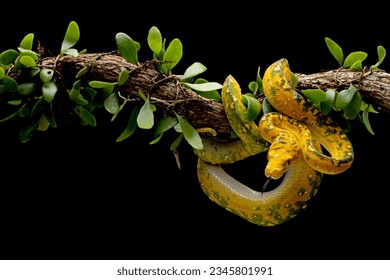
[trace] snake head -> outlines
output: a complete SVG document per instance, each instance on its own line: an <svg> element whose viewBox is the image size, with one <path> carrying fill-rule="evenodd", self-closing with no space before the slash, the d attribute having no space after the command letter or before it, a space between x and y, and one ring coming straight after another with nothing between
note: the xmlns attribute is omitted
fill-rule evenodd
<svg viewBox="0 0 390 280"><path fill-rule="evenodd" d="M301 156L301 150L299 146L298 142L294 135L290 133L283 133L278 136L274 141L270 147L267 155L268 163L265 169L265 176L274 179L279 179L288 169L294 165Z"/></svg>

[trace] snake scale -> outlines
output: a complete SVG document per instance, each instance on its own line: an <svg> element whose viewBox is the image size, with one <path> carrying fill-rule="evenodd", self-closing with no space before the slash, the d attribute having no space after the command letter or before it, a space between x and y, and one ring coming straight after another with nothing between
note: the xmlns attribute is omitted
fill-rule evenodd
<svg viewBox="0 0 390 280"><path fill-rule="evenodd" d="M240 87L236 80L230 75L225 80L221 91L222 101L229 123L237 136L236 140L223 143L207 138L203 138L204 148L200 150L194 150L198 158L198 179L205 194L214 202L231 212L255 224L263 226L274 226L287 221L296 216L307 204L316 193L321 182L323 174L338 174L345 171L351 166L354 156L352 144L345 133L330 116L322 114L319 110L295 91L292 81L290 68L287 59L283 58L270 65L265 71L262 79L264 94L274 110L263 115L258 122L248 120L246 116L247 109L244 103ZM246 186L232 177L223 169L222 165L236 162L263 152L267 152L268 161L264 172L266 177L276 180L280 178L280 184L271 190L257 191ZM323 148L328 152L324 153Z"/></svg>

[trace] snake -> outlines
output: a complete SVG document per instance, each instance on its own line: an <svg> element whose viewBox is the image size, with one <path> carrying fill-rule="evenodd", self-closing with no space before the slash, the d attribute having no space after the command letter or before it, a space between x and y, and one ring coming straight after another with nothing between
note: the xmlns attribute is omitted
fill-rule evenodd
<svg viewBox="0 0 390 280"><path fill-rule="evenodd" d="M282 58L271 64L264 72L262 82L264 96L271 106L272 110L261 115L258 120L247 120L247 108L244 102L240 86L233 76L229 75L224 81L221 91L221 99L225 113L235 136L228 140L222 141L209 137L202 137L204 145L202 149L193 149L198 157L197 166L197 176L202 189L209 199L225 209L254 224L267 227L279 225L298 215L309 203L318 190L324 174L335 175L346 171L352 164L354 157L353 146L346 133L329 115L324 114L309 101L296 91L293 83L291 70L287 58ZM234 178L224 169L224 165L237 162L259 154L267 152L267 164L263 173L268 181L273 180L277 181L277 186L269 190L256 190L245 185Z"/></svg>

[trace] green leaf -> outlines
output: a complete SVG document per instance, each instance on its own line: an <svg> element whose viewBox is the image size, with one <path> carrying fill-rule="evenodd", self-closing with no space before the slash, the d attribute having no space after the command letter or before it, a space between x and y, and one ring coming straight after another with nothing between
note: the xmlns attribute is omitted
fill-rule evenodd
<svg viewBox="0 0 390 280"><path fill-rule="evenodd" d="M37 128L39 124L39 122L33 122L21 127L21 128L19 132L19 138L21 143L25 143L29 141L33 135Z"/></svg>
<svg viewBox="0 0 390 280"><path fill-rule="evenodd" d="M82 67L84 68L80 69L76 75L76 79L78 79L88 71L88 67Z"/></svg>
<svg viewBox="0 0 390 280"><path fill-rule="evenodd" d="M178 120L184 137L189 144L195 149L203 149L203 144L200 136L196 129L185 119L179 115L177 113L176 115Z"/></svg>
<svg viewBox="0 0 390 280"><path fill-rule="evenodd" d="M369 109L367 110L371 113L377 113L379 112L375 110L372 105L367 103L363 101L362 100L361 107L361 111L363 111L367 109Z"/></svg>
<svg viewBox="0 0 390 280"><path fill-rule="evenodd" d="M359 92L357 91L353 96L352 100L346 105L343 109L344 114L343 114L346 119L352 120L356 118L360 112L362 100L362 98Z"/></svg>
<svg viewBox="0 0 390 280"><path fill-rule="evenodd" d="M74 110L76 114L80 117L82 126L83 125L90 125L94 127L96 126L97 122L96 123L96 118L85 108L81 106L76 106Z"/></svg>
<svg viewBox="0 0 390 280"><path fill-rule="evenodd" d="M19 52L15 50L11 49L4 51L0 54L0 64L5 65L7 65L15 63L16 58L19 56Z"/></svg>
<svg viewBox="0 0 390 280"><path fill-rule="evenodd" d="M104 100L104 106L107 111L112 114L116 114L119 111L120 107L117 95L114 91L109 97Z"/></svg>
<svg viewBox="0 0 390 280"><path fill-rule="evenodd" d="M371 106L369 106L363 111L362 115L362 119L364 124L366 128L369 132L370 133L373 135L375 135L375 134L372 129L369 119L369 107Z"/></svg>
<svg viewBox="0 0 390 280"><path fill-rule="evenodd" d="M335 108L336 110L340 110L342 109L349 104L357 91L357 88L350 84L349 88L341 91L337 94L335 102Z"/></svg>
<svg viewBox="0 0 390 280"><path fill-rule="evenodd" d="M207 69L203 64L199 62L195 62L185 70L185 73L179 78L183 81L192 78L206 71Z"/></svg>
<svg viewBox="0 0 390 280"><path fill-rule="evenodd" d="M66 54L74 57L78 57L79 53L78 53L77 49L71 48L66 50L65 49L64 54Z"/></svg>
<svg viewBox="0 0 390 280"><path fill-rule="evenodd" d="M24 49L31 50L32 50L34 35L33 33L30 33L26 35L22 40L20 44L20 47Z"/></svg>
<svg viewBox="0 0 390 280"><path fill-rule="evenodd" d="M258 91L261 93L263 93L263 86L262 79L260 75L260 68L259 66L257 71L256 78L256 82L258 85Z"/></svg>
<svg viewBox="0 0 390 280"><path fill-rule="evenodd" d="M28 73L29 77L35 77L39 72L40 74L40 68L38 67L31 67L28 69Z"/></svg>
<svg viewBox="0 0 390 280"><path fill-rule="evenodd" d="M263 114L266 114L273 111L273 108L269 102L268 99L264 99L262 103L262 108Z"/></svg>
<svg viewBox="0 0 390 280"><path fill-rule="evenodd" d="M72 100L78 97L81 93L80 94L81 84L81 80L77 80L73 83L72 88L69 92L69 96Z"/></svg>
<svg viewBox="0 0 390 280"><path fill-rule="evenodd" d="M126 139L132 135L136 129L137 127L137 117L139 113L140 109L140 106L136 106L132 111L128 122L126 127L119 137L116 140L116 142L120 142Z"/></svg>
<svg viewBox="0 0 390 280"><path fill-rule="evenodd" d="M46 114L42 114L39 120L37 130L40 131L45 131L49 128L50 124L50 123L47 119L45 115Z"/></svg>
<svg viewBox="0 0 390 280"><path fill-rule="evenodd" d="M164 132L172 128L178 123L178 119L174 117L167 115L160 119L156 125L153 136L155 139L155 141L152 141L151 144L154 144L158 142Z"/></svg>
<svg viewBox="0 0 390 280"><path fill-rule="evenodd" d="M21 64L25 66L30 67L36 66L36 62L32 57L27 55L22 55L24 56L21 56L19 61L20 61Z"/></svg>
<svg viewBox="0 0 390 280"><path fill-rule="evenodd" d="M260 113L261 111L261 104L259 100L248 94L244 94L243 96L247 107L247 111L246 116L249 121L254 121Z"/></svg>
<svg viewBox="0 0 390 280"><path fill-rule="evenodd" d="M25 96L29 95L34 92L37 88L37 85L34 83L24 83L19 85L17 90L20 95Z"/></svg>
<svg viewBox="0 0 390 280"><path fill-rule="evenodd" d="M384 47L380 45L380 46L377 47L378 61L376 64L371 66L370 69L371 70L377 70L379 66L380 66L384 59L386 55L386 51Z"/></svg>
<svg viewBox="0 0 390 280"><path fill-rule="evenodd" d="M208 91L197 91L197 93L205 98L209 99L213 99L217 101L219 101L221 100L221 96L219 92L216 90L212 90ZM198 78L195 82L195 84L201 84L208 83L208 81L202 78Z"/></svg>
<svg viewBox="0 0 390 280"><path fill-rule="evenodd" d="M130 63L135 64L139 63L138 62L138 51L140 47L140 44L132 39L131 37L124 33L120 32L116 34L115 38L118 50L118 52L124 59Z"/></svg>
<svg viewBox="0 0 390 280"><path fill-rule="evenodd" d="M333 109L333 105L335 101L337 95L337 91L334 89L328 89L325 93L325 98L320 103L320 110L323 114L327 114Z"/></svg>
<svg viewBox="0 0 390 280"><path fill-rule="evenodd" d="M31 116L37 115L36 114L36 113L41 111L40 108L41 110L44 106L42 104L43 102L47 102L42 98L38 98L37 100L36 98L36 101L29 114L28 113L27 111L24 115L24 117Z"/></svg>
<svg viewBox="0 0 390 280"><path fill-rule="evenodd" d="M20 112L24 110L27 106L28 105L24 104L13 113L2 119L0 119L0 123L8 121L20 116Z"/></svg>
<svg viewBox="0 0 390 280"><path fill-rule="evenodd" d="M65 34L65 36L61 46L61 54L66 53L64 52L71 48L78 42L80 35L79 27L75 21L71 21L69 24Z"/></svg>
<svg viewBox="0 0 390 280"><path fill-rule="evenodd" d="M117 85L121 86L122 85L126 83L129 77L129 71L127 69L123 68L121 71L120 75L117 82Z"/></svg>
<svg viewBox="0 0 390 280"><path fill-rule="evenodd" d="M322 101L326 99L326 95L324 91L320 89L304 89L306 90L302 90L302 92L310 101L313 105L319 109L320 109L321 105L320 105Z"/></svg>
<svg viewBox="0 0 390 280"><path fill-rule="evenodd" d="M13 100L7 101L7 104L15 106L13 105L20 105L22 101L23 100L17 99L19 100Z"/></svg>
<svg viewBox="0 0 390 280"><path fill-rule="evenodd" d="M148 143L151 145L158 143L161 139L163 135L163 133L162 133L159 135L151 141Z"/></svg>
<svg viewBox="0 0 390 280"><path fill-rule="evenodd" d="M0 81L2 79L6 76L5 73L5 69L4 68L0 66Z"/></svg>
<svg viewBox="0 0 390 280"><path fill-rule="evenodd" d="M162 41L162 36L159 30L156 26L152 26L149 31L148 34L147 41L150 48L153 52L155 54L159 54L162 49L163 44Z"/></svg>
<svg viewBox="0 0 390 280"><path fill-rule="evenodd" d="M44 83L51 81L52 78L54 74L54 71L51 69L42 69L40 72L40 80Z"/></svg>
<svg viewBox="0 0 390 280"><path fill-rule="evenodd" d="M38 54L35 52L31 50L20 48L22 47L18 47L19 53L20 51L20 56L29 56L34 59L33 60L37 61L39 58Z"/></svg>
<svg viewBox="0 0 390 280"><path fill-rule="evenodd" d="M362 66L362 62L363 61L359 60L355 62L349 67L349 70L353 70L362 71L363 67Z"/></svg>
<svg viewBox="0 0 390 280"><path fill-rule="evenodd" d="M248 87L250 91L254 94L257 92L258 88L258 83L254 81L253 81L249 83Z"/></svg>
<svg viewBox="0 0 390 280"><path fill-rule="evenodd" d="M295 73L291 72L291 79L293 88L295 88L297 85L299 81L298 80L297 75L296 77Z"/></svg>
<svg viewBox="0 0 390 280"><path fill-rule="evenodd" d="M212 82L200 83L197 84L193 83L189 83L183 82L181 83L197 91L205 92L209 91L218 90L222 88L222 85L216 82Z"/></svg>
<svg viewBox="0 0 390 280"><path fill-rule="evenodd" d="M149 129L153 127L154 123L154 116L153 112L149 98L147 98L140 110L140 111L137 117L137 121L138 127L140 127L142 129Z"/></svg>
<svg viewBox="0 0 390 280"><path fill-rule="evenodd" d="M49 108L45 110L45 113L44 113L47 120L53 128L56 128L57 126L57 124L55 120L52 108L53 108L53 103L50 103L50 106L45 106Z"/></svg>
<svg viewBox="0 0 390 280"><path fill-rule="evenodd" d="M47 82L43 84L42 89L43 96L45 101L49 103L53 100L55 96L57 91L57 87L55 83L53 82Z"/></svg>
<svg viewBox="0 0 390 280"><path fill-rule="evenodd" d="M327 37L326 36L325 41L327 46L329 50L333 56L337 61L340 66L343 64L344 57L342 49L336 42L331 39Z"/></svg>
<svg viewBox="0 0 390 280"><path fill-rule="evenodd" d="M182 140L184 137L183 133L182 135L181 133L172 143L170 146L170 150L172 151L176 151L178 147L182 141Z"/></svg>
<svg viewBox="0 0 390 280"><path fill-rule="evenodd" d="M367 56L367 53L360 51L357 51L350 53L346 58L343 64L343 67L349 67L353 65L356 62L360 60L361 62L365 60Z"/></svg>
<svg viewBox="0 0 390 280"><path fill-rule="evenodd" d="M18 85L16 81L12 78L9 76L5 76L1 81L1 82L4 86L7 92L14 92L18 90Z"/></svg>
<svg viewBox="0 0 390 280"><path fill-rule="evenodd" d="M114 86L118 83L114 82L111 82L99 81L94 80L89 82L89 86L91 86L93 88L106 88Z"/></svg>
<svg viewBox="0 0 390 280"><path fill-rule="evenodd" d="M171 41L164 54L163 59L163 63L161 66L162 71L166 74L170 74L171 71L177 64L181 59L183 54L183 49L181 41L176 38Z"/></svg>

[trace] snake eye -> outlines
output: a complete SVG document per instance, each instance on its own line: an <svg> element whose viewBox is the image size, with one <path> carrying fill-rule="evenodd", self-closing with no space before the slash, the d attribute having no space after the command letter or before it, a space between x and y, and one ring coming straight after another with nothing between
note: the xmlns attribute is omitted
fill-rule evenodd
<svg viewBox="0 0 390 280"><path fill-rule="evenodd" d="M290 159L288 159L288 161L287 159L283 165L284 166L289 166L290 165L292 160Z"/></svg>

